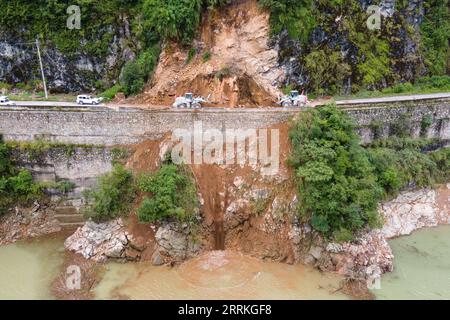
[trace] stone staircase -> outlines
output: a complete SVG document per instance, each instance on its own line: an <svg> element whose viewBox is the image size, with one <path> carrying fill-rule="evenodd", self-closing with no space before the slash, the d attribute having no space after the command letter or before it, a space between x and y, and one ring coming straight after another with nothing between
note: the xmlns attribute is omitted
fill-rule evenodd
<svg viewBox="0 0 450 320"><path fill-rule="evenodd" d="M55 208L55 216L54 216L59 222L62 228L66 229L67 228L76 228L80 226L84 225L85 221L83 214L79 213L79 212L76 207L72 206L59 206Z"/></svg>

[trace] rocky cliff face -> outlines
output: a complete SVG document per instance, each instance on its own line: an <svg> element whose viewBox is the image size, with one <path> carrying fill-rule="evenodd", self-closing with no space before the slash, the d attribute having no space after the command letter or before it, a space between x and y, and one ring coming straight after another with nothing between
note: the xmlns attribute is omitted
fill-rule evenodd
<svg viewBox="0 0 450 320"><path fill-rule="evenodd" d="M211 93L213 102L220 101L228 105L253 104L263 104L279 94L278 88L288 85L324 93L347 93L361 89L379 89L397 82L413 81L419 77L427 74L433 62L434 52L439 52L440 60L445 60L442 42L428 54L432 59L427 62L427 48L421 33L422 24L433 5L446 10L441 1L411 0L406 1L386 0L381 1L363 0L353 0L337 5L330 1L306 1L300 7L308 11L307 16L314 21L310 30L306 17L296 15L297 5L287 2L277 9L263 10L257 0L234 1L215 11L205 11L195 39L189 47L176 45L167 40L155 78L146 89L146 95L138 101L151 104L166 103L166 99L173 100L173 95L182 94L187 90L206 95ZM76 91L94 89L101 80L105 88L111 85L118 79L125 62L135 59L140 50L142 40L140 19L131 18L125 13L114 13L117 17L112 20L107 16L110 12L94 13L93 20L106 20L96 31L86 30L86 36L80 38L80 45L71 51L63 50L58 44L44 41L42 50L45 71L49 81L49 87L55 91ZM11 83L26 82L40 77L36 52L30 41L30 28L25 24L12 30L0 27L0 80ZM365 24L370 15L366 10L372 5L379 5L380 29L370 31ZM64 28L64 23L60 21L56 24L62 30L52 31L63 39L72 36ZM278 20L282 23L269 43L271 20ZM291 34L305 28L310 31L301 40ZM121 7L139 11L140 1L135 4L119 4ZM443 11L442 18L431 22L438 27L448 14ZM426 42L432 47L437 40L435 34ZM202 58L207 53L211 58L209 62ZM191 60L195 51L198 57Z"/></svg>
<svg viewBox="0 0 450 320"><path fill-rule="evenodd" d="M81 41L79 46L75 51L67 52L60 49L52 41L41 42L41 53L45 75L48 82L48 87L54 92L75 92L95 89L100 81L104 87L109 87L117 81L122 67L126 62L135 58L135 44L136 40L131 33L128 17L122 16L117 25L109 25L102 33L111 35L111 40L108 44L107 53L96 55L88 52L84 49L86 45L92 45L92 40L85 39ZM17 34L3 29L0 25L0 81L13 84L18 83L23 83L41 78L36 46L33 42Z"/></svg>
<svg viewBox="0 0 450 320"><path fill-rule="evenodd" d="M321 13L316 15L317 23L305 43L291 37L286 29L273 38L273 45L278 49L279 57L279 62L286 74L286 84L316 90L320 87L327 92L336 93L347 93L364 88L382 88L397 81L402 82L413 81L418 77L425 75L427 71L424 62L424 57L421 45L420 26L424 19L425 10L424 1L420 0L411 0L406 3L393 0L376 1L366 0L348 2L342 6L331 6L325 7L319 3L315 10ZM370 5L379 5L380 28L376 30L371 30L366 27L366 21L370 15L367 11ZM318 72L321 79L315 79ZM327 72L336 74L326 76Z"/></svg>
<svg viewBox="0 0 450 320"><path fill-rule="evenodd" d="M339 273L352 278L374 280L379 278L383 273L393 271L394 256L387 240L396 237L410 234L414 231L427 227L435 227L442 224L450 224L450 210L449 206L450 184L433 189L427 189L405 192L393 200L383 203L380 207L380 212L384 219L384 226L379 230L374 230L362 235L352 242L340 244L332 243L327 245L316 265L325 270Z"/></svg>
<svg viewBox="0 0 450 320"><path fill-rule="evenodd" d="M386 238L391 238L410 234L417 229L428 227L434 227L443 224L450 224L450 215L449 196L450 184L446 185L435 190L429 189L407 192L400 195L397 198L382 204L381 209L385 220L385 224L382 230L383 234Z"/></svg>

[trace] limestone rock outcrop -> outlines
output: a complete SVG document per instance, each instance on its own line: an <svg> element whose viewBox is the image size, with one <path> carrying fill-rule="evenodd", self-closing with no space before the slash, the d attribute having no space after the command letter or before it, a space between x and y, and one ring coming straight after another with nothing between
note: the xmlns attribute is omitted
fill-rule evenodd
<svg viewBox="0 0 450 320"><path fill-rule="evenodd" d="M161 259L160 255L167 257L173 261L182 261L193 256L200 251L200 243L195 241L195 240L191 233L191 229L188 224L181 224L173 222L165 223L159 227L154 238L159 246L158 253L154 255L153 263L156 265L161 264L159 261Z"/></svg>
<svg viewBox="0 0 450 320"><path fill-rule="evenodd" d="M125 260L139 260L142 249L137 245L133 245L134 240L132 236L127 232L121 219L117 219L109 222L101 223L96 223L92 221L88 221L85 225L79 228L73 235L66 239L64 244L66 249L80 254L86 259L91 259L98 262L104 262L108 259Z"/></svg>
<svg viewBox="0 0 450 320"><path fill-rule="evenodd" d="M338 273L354 279L378 279L383 273L393 271L394 256L388 243L387 239L410 234L416 230L427 227L433 227L443 224L450 224L449 198L450 194L450 184L434 189L424 189L404 192L394 199L383 203L380 207L380 213L385 220L382 229L372 231L362 234L353 241L339 244L335 243L329 243L321 257L316 259L316 265L321 269Z"/></svg>
<svg viewBox="0 0 450 320"><path fill-rule="evenodd" d="M385 223L382 230L383 234L386 238L391 238L404 235L408 235L415 230L426 227L434 227L440 224L450 224L450 208L447 206L440 206L437 202L437 191L429 189L407 192L400 195L395 199L381 205L381 211L385 220Z"/></svg>

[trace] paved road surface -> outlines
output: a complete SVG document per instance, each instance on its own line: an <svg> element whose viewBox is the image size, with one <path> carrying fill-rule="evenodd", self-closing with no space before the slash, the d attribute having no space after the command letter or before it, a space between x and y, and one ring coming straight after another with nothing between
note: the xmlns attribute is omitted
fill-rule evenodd
<svg viewBox="0 0 450 320"><path fill-rule="evenodd" d="M83 107L74 102L67 102L47 101L14 101L14 102L17 106L30 107ZM104 106L104 104L101 104L97 106ZM86 107L93 107L91 106L87 106L86 104Z"/></svg>
<svg viewBox="0 0 450 320"><path fill-rule="evenodd" d="M353 105L360 104L383 103L410 101L429 99L433 99L450 98L450 92L446 93L426 94L416 95L412 95L398 96L388 97L372 98L362 99L340 100L335 103L338 105ZM65 107L70 108L72 107L94 109L96 108L103 109L106 107L113 109L122 109L120 105L109 105L101 104L96 106L84 105L86 106L81 106L75 103L67 102L41 101L15 101L16 105L22 107L30 107L34 108L41 107L59 107L63 108ZM135 108L139 106L124 106L123 110L127 107ZM213 110L218 108L206 108L204 109Z"/></svg>
<svg viewBox="0 0 450 320"><path fill-rule="evenodd" d="M335 103L338 105L361 104L379 103L383 103L409 101L431 99L450 98L450 92L447 93L426 94L414 95L397 96L374 98L360 99L340 100Z"/></svg>

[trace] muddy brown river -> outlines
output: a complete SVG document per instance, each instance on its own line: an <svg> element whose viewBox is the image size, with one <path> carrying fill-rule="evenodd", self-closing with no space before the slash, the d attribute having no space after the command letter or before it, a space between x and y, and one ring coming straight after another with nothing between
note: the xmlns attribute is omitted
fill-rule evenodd
<svg viewBox="0 0 450 320"><path fill-rule="evenodd" d="M233 252L223 251L213 251L173 268L152 266L147 263L129 264L109 263L99 284L94 290L97 299L331 299L349 299L337 290L341 278L334 275L321 273L316 270L300 265L289 265L262 261ZM395 272L382 276L379 289L372 291L378 299L450 299L450 225L442 227L418 231L411 236L403 237L390 241L395 255ZM23 242L0 247L0 299L53 299L50 290L51 282L58 273L63 260L63 238L48 238Z"/></svg>
<svg viewBox="0 0 450 320"><path fill-rule="evenodd" d="M123 297L133 299L347 299L345 295L338 293L332 294L339 287L340 277L322 274L316 270L299 265L293 266L277 263L263 262L234 252L220 251L213 251L187 262L176 268L154 267L142 264L130 265L110 264L103 280L95 290L97 298L104 299Z"/></svg>

